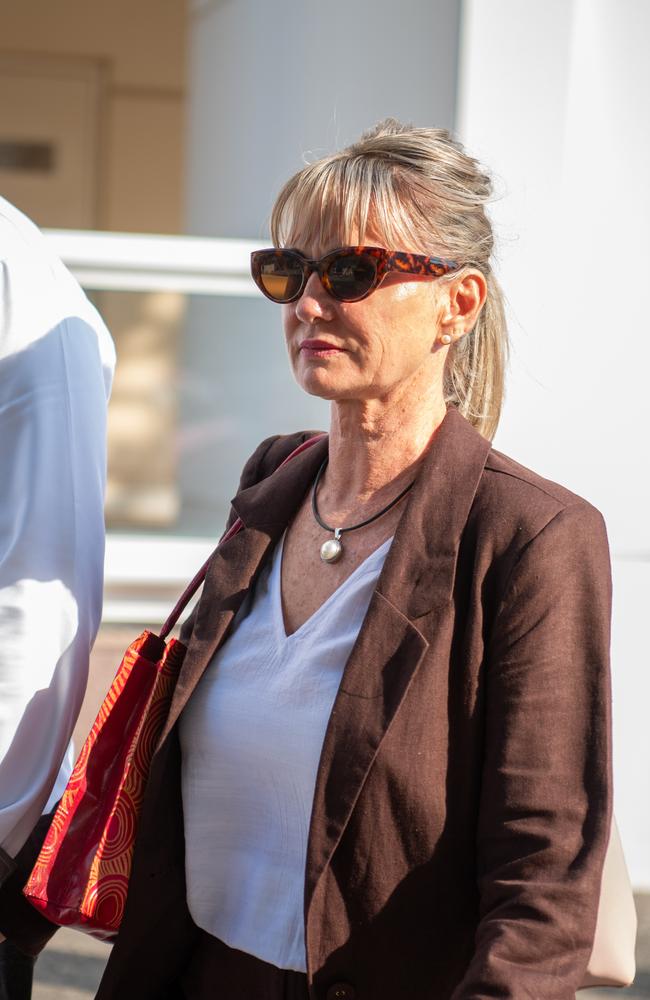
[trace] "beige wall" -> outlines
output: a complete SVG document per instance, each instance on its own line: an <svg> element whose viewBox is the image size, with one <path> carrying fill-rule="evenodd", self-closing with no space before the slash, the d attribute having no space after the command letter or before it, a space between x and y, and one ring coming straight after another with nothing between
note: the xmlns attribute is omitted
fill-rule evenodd
<svg viewBox="0 0 650 1000"><path fill-rule="evenodd" d="M0 190L42 225L159 233L183 233L186 0L17 0L3 5L0 45L0 136L10 140L47 140L55 146L59 162L49 175L0 174ZM109 453L107 516L109 526L161 528L174 522L178 508L174 442L176 427L176 351L185 300L181 296L102 293L93 296L113 335L119 357L109 415ZM84 122L67 95L76 80L75 94L92 119ZM81 202L77 196L82 182L92 193Z"/></svg>
<svg viewBox="0 0 650 1000"><path fill-rule="evenodd" d="M99 106L97 199L94 224L96 228L128 231L183 232L183 153L184 143L186 0L57 0L23 0L3 6L0 52L58 58L62 66L78 58L90 60L101 70L102 96Z"/></svg>

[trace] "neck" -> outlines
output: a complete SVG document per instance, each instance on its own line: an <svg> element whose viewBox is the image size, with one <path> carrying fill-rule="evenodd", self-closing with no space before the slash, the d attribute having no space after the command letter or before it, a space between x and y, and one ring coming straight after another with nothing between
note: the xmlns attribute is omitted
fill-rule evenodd
<svg viewBox="0 0 650 1000"><path fill-rule="evenodd" d="M427 450L433 434L444 418L446 409L441 393L431 390L415 394L412 386L407 393L397 393L385 399L335 401L332 406L326 491L329 504L339 510L353 509L370 501L390 498L415 477L419 461ZM418 400L417 406L412 405L414 398Z"/></svg>

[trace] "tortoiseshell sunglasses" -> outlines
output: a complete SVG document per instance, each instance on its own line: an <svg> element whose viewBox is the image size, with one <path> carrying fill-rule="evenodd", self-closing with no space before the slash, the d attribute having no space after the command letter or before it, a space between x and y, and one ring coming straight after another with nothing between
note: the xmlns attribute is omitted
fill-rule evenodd
<svg viewBox="0 0 650 1000"><path fill-rule="evenodd" d="M353 302L364 299L379 286L387 273L392 271L438 278L460 267L455 261L369 246L341 247L316 260L306 258L296 250L271 248L254 251L251 255L251 269L253 278L262 292L274 302L285 304L297 300L302 294L311 273L316 272L327 292L338 301Z"/></svg>

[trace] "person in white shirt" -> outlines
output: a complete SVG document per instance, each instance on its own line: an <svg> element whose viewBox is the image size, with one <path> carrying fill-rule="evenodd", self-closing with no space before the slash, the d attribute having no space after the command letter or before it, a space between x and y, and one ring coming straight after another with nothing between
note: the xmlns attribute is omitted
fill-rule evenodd
<svg viewBox="0 0 650 1000"><path fill-rule="evenodd" d="M19 924L20 858L41 816L52 808L63 791L72 767L71 736L86 689L89 655L101 617L104 542L103 508L106 458L106 413L115 360L113 342L100 316L34 224L7 201L0 197L0 935L9 939L0 946L0 1000L3 988L13 1000L30 995L33 959L26 957L22 971ZM22 983L7 984L8 968L12 967Z"/></svg>

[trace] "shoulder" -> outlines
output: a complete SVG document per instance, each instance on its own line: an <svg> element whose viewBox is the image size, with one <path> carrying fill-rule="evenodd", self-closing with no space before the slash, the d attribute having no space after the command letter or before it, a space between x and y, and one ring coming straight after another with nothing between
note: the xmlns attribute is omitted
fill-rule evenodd
<svg viewBox="0 0 650 1000"><path fill-rule="evenodd" d="M544 506L549 504L551 508L559 508L576 504L586 504L585 500L561 485L545 478L492 447L488 455L485 466L485 486L499 493L504 491L519 496L529 502Z"/></svg>
<svg viewBox="0 0 650 1000"><path fill-rule="evenodd" d="M57 256L51 244L33 222L7 201L0 197L0 358L17 355L38 342L40 355L46 354L50 345L52 357L42 360L39 367L46 368L58 359L61 365L64 348L67 359L82 357L85 369L102 370L107 394L115 361L113 344L106 326L76 280Z"/></svg>
<svg viewBox="0 0 650 1000"><path fill-rule="evenodd" d="M497 521L511 521L534 535L559 515L572 520L603 521L600 512L588 501L560 484L545 478L496 449L490 449L476 495L476 505L481 512Z"/></svg>
<svg viewBox="0 0 650 1000"><path fill-rule="evenodd" d="M493 448L487 456L460 543L458 565L462 580L474 582L484 610L490 621L496 621L499 610L510 605L518 594L523 608L527 601L531 610L535 601L572 602L580 594L593 593L593 606L602 612L602 621L608 620L608 603L611 584L610 558L606 527L602 515L591 503L565 487L540 475Z"/></svg>
<svg viewBox="0 0 650 1000"><path fill-rule="evenodd" d="M320 435L324 432L313 431L301 431L286 435L273 435L265 439L256 447L243 466L237 490L238 494L268 477L282 464L296 448L310 438ZM224 535L229 531L237 517L237 513L232 505L225 526ZM185 626L181 637L189 635ZM187 620L192 628L193 615Z"/></svg>
<svg viewBox="0 0 650 1000"><path fill-rule="evenodd" d="M23 269L34 271L48 262L48 246L44 235L31 220L6 200L0 197L0 262L11 275L20 274Z"/></svg>

